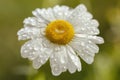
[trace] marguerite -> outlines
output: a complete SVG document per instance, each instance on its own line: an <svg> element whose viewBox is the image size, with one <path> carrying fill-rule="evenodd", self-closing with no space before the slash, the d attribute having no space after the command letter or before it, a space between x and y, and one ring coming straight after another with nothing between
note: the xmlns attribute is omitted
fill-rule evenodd
<svg viewBox="0 0 120 80"><path fill-rule="evenodd" d="M35 69L39 69L46 61L50 60L50 64L52 72L53 75L57 76L66 71L67 70L71 73L73 73L77 71L81 71L81 63L79 57L85 61L86 63L91 64L94 60L95 53L98 53L99 49L97 45L95 44L100 44L104 43L103 37L95 36L99 34L99 30L98 29L99 24L96 19L91 19L93 18L92 14L89 13L86 8L83 4L81 4L78 6L74 9L70 9L69 7L65 6L56 6L52 8L44 9L36 9L36 10L32 12L34 16L35 17L30 17L25 19L24 22L24 28L23 28L17 32L19 41L20 40L24 40L29 39L29 41L24 44L21 49L21 54L23 58L27 58L33 61L33 66Z"/></svg>

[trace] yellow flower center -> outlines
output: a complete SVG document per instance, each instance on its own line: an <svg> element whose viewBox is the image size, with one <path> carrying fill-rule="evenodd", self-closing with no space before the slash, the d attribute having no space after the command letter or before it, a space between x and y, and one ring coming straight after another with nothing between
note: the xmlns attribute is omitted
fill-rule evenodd
<svg viewBox="0 0 120 80"><path fill-rule="evenodd" d="M70 42L74 35L74 31L73 27L69 22L62 20L57 20L55 21L54 21L48 24L48 26L47 26L45 31L47 39L48 39L52 42L57 44L64 45Z"/></svg>

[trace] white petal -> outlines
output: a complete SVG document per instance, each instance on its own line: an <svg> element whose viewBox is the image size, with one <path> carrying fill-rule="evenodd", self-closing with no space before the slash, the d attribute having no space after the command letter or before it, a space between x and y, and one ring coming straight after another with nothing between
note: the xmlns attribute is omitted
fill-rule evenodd
<svg viewBox="0 0 120 80"><path fill-rule="evenodd" d="M29 58L30 60L34 60L39 54L41 46L41 42L40 44L41 40L37 39L39 40L31 40L25 43L21 48L21 56L24 58Z"/></svg>
<svg viewBox="0 0 120 80"><path fill-rule="evenodd" d="M95 19L93 19L86 22L83 22L82 25L84 27L98 27L99 26L99 22Z"/></svg>
<svg viewBox="0 0 120 80"><path fill-rule="evenodd" d="M34 69L39 69L42 65L41 61L39 57L39 55L37 58L33 60L33 64L32 64Z"/></svg>
<svg viewBox="0 0 120 80"><path fill-rule="evenodd" d="M34 17L29 17L27 18L23 21L24 25L24 27L46 27L45 21L42 19Z"/></svg>
<svg viewBox="0 0 120 80"><path fill-rule="evenodd" d="M94 60L95 52L96 54L99 50L98 46L93 43L92 42L85 39L80 39L76 38L78 39L74 39L74 41L70 44L78 54L86 63L91 64Z"/></svg>
<svg viewBox="0 0 120 80"><path fill-rule="evenodd" d="M72 43L71 44L75 46L79 46L80 49L86 53L92 56L94 56L96 52L97 54L99 50L99 47L94 43L87 39L75 37Z"/></svg>
<svg viewBox="0 0 120 80"><path fill-rule="evenodd" d="M76 37L87 39L92 41L93 43L100 44L104 43L104 41L102 37L89 35L83 34L75 34Z"/></svg>
<svg viewBox="0 0 120 80"><path fill-rule="evenodd" d="M99 28L91 27L80 27L82 26L75 28L75 32L78 34L83 34L94 35L98 35L100 33L98 29Z"/></svg>
<svg viewBox="0 0 120 80"><path fill-rule="evenodd" d="M43 65L48 59L51 53L52 53L52 49L48 48L43 46L42 41L43 40L37 39L35 40L31 40L27 42L22 46L21 51L21 55L23 58L27 58L31 60L33 60L33 66L36 70L37 69Z"/></svg>
<svg viewBox="0 0 120 80"><path fill-rule="evenodd" d="M34 16L38 17L39 18L43 18L44 20L51 21L55 20L55 18L53 14L53 12L51 8L47 8L49 9L36 9L36 10L32 12Z"/></svg>
<svg viewBox="0 0 120 80"><path fill-rule="evenodd" d="M73 47L74 49L77 53L86 63L90 64L94 61L94 57L92 53L92 55L88 54L88 52L86 52L82 50L81 50L79 46L75 46L77 47Z"/></svg>
<svg viewBox="0 0 120 80"><path fill-rule="evenodd" d="M26 27L21 29L20 29L17 34L18 35L18 39L21 40L32 39L40 36L40 29L39 28L31 27Z"/></svg>
<svg viewBox="0 0 120 80"><path fill-rule="evenodd" d="M49 58L52 52L52 50L48 48L46 48L42 46L38 56L37 58L33 60L33 67L36 69L40 68L42 65L46 63L46 62Z"/></svg>
<svg viewBox="0 0 120 80"><path fill-rule="evenodd" d="M90 13L85 10L82 11L80 8L82 8L78 6L78 7L75 8L70 16L67 20L72 24L74 28L76 33L84 34L88 34L95 35L99 34L99 31L97 27L98 27L99 24L96 19L95 21L94 19L92 20L93 17L91 13Z"/></svg>
<svg viewBox="0 0 120 80"><path fill-rule="evenodd" d="M75 9L76 9L82 12L86 12L87 10L86 6L83 4L78 5Z"/></svg>
<svg viewBox="0 0 120 80"><path fill-rule="evenodd" d="M104 43L104 39L101 37L96 36L92 36L88 38L93 42L97 44L103 44Z"/></svg>
<svg viewBox="0 0 120 80"><path fill-rule="evenodd" d="M79 53L78 54L86 63L91 64L92 64L94 60L94 56L89 55L79 50L75 52Z"/></svg>
<svg viewBox="0 0 120 80"><path fill-rule="evenodd" d="M92 19L93 15L92 17L92 13L91 15L90 13L86 11L86 9L84 5L80 5L76 7L73 11L69 18L67 20L73 24L73 26L75 26L79 24L79 22L84 21L82 22L87 21L91 19ZM83 8L83 6L84 6L84 7Z"/></svg>
<svg viewBox="0 0 120 80"><path fill-rule="evenodd" d="M99 24L97 20L93 19L94 20L85 21L87 22L80 21L78 25L75 26L75 32L81 34L86 34L95 35L99 34L99 32L98 28Z"/></svg>
<svg viewBox="0 0 120 80"><path fill-rule="evenodd" d="M54 51L51 56L50 59L50 65L52 70L52 74L56 76L60 75L62 72L66 71L67 67L66 68L67 59L66 48L63 46L56 46L54 49Z"/></svg>
<svg viewBox="0 0 120 80"><path fill-rule="evenodd" d="M81 71L81 64L80 60L76 54L70 46L67 46L67 50L68 60L68 69L70 73L74 73L76 70L77 69L79 71Z"/></svg>
<svg viewBox="0 0 120 80"><path fill-rule="evenodd" d="M52 46L48 40L45 40L47 39L43 37L40 43L41 45L38 56L37 58L33 60L33 67L36 69L40 68L42 65L46 63L46 62L49 58L53 51L53 46L52 48L53 44Z"/></svg>
<svg viewBox="0 0 120 80"><path fill-rule="evenodd" d="M64 20L69 16L71 12L70 13L69 7L65 6L58 6L58 5L53 8L54 15L56 19L60 19Z"/></svg>

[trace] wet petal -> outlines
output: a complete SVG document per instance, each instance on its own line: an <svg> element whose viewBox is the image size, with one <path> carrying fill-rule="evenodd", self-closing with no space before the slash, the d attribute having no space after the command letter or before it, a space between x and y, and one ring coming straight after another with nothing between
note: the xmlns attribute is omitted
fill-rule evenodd
<svg viewBox="0 0 120 80"><path fill-rule="evenodd" d="M84 23L84 21L88 21L89 20L93 18L91 17L93 17L91 13L87 12L87 11L86 7L82 4L80 5L75 8L70 16L70 18L69 16L67 20L73 24L75 26L79 25L79 23L83 21Z"/></svg>
<svg viewBox="0 0 120 80"><path fill-rule="evenodd" d="M83 34L75 34L76 37L81 38L87 39L93 42L93 43L100 44L104 43L104 41L102 37L89 35Z"/></svg>
<svg viewBox="0 0 120 80"><path fill-rule="evenodd" d="M66 71L67 67L66 68L67 63L67 59L66 48L62 46L58 46L60 47L55 47L54 51L51 56L50 59L50 65L52 70L52 74L56 76L60 75L62 72Z"/></svg>
<svg viewBox="0 0 120 80"><path fill-rule="evenodd" d="M20 29L17 34L18 36L18 40L20 40L33 39L39 37L40 37L40 29L33 27L26 27L21 29Z"/></svg>
<svg viewBox="0 0 120 80"><path fill-rule="evenodd" d="M31 40L25 43L21 48L21 55L23 58L27 58L31 60L33 60L39 55L41 46L41 42L40 44L41 40L39 39L35 40Z"/></svg>
<svg viewBox="0 0 120 80"><path fill-rule="evenodd" d="M80 60L76 54L70 46L67 46L67 50L68 60L68 69L70 73L74 73L76 70L77 69L79 71L81 71L81 64Z"/></svg>
<svg viewBox="0 0 120 80"><path fill-rule="evenodd" d="M61 19L65 20L70 14L71 13L69 9L69 7L65 6L58 6L58 5L53 8L54 15L56 19Z"/></svg>
<svg viewBox="0 0 120 80"><path fill-rule="evenodd" d="M91 64L94 60L95 52L96 54L99 50L98 46L93 43L92 42L85 39L81 39L77 38L75 39L74 40L71 44L70 44L75 51L76 53L77 51L77 53L86 63Z"/></svg>
<svg viewBox="0 0 120 80"><path fill-rule="evenodd" d="M40 9L38 8L32 12L34 16L39 17L37 18L42 18L43 20L47 20L49 22L55 20L55 18L53 14L53 10L51 8L45 9Z"/></svg>
<svg viewBox="0 0 120 80"><path fill-rule="evenodd" d="M37 27L41 28L42 27L46 27L46 24L44 20L42 19L41 19L34 17L29 17L27 18L23 21L24 25L24 27Z"/></svg>

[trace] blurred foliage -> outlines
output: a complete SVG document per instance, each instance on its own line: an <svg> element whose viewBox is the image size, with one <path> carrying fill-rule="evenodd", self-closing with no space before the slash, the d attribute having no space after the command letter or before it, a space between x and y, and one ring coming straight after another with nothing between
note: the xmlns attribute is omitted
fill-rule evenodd
<svg viewBox="0 0 120 80"><path fill-rule="evenodd" d="M120 76L119 78L120 72L120 57L119 59L120 53L120 0L0 0L0 80L120 80ZM23 25L22 21L23 23L24 18L29 17L27 16L32 16L31 11L33 11L35 8L52 7L58 4L61 5L65 5L69 6L73 8L80 4L81 3L82 3L86 5L88 9L100 23L99 27L101 32L100 36L104 37L105 41L105 44L101 45L100 46L100 53L95 56L95 60L93 64L89 65L82 61L82 66L83 68L81 72L77 72L73 74L71 74L67 72L63 73L59 76L58 77L54 77L51 73L50 67L48 62L44 65L37 71L32 68L31 63L26 59L21 58L20 51L20 49L21 45L25 42L18 42L17 37L17 32Z"/></svg>

